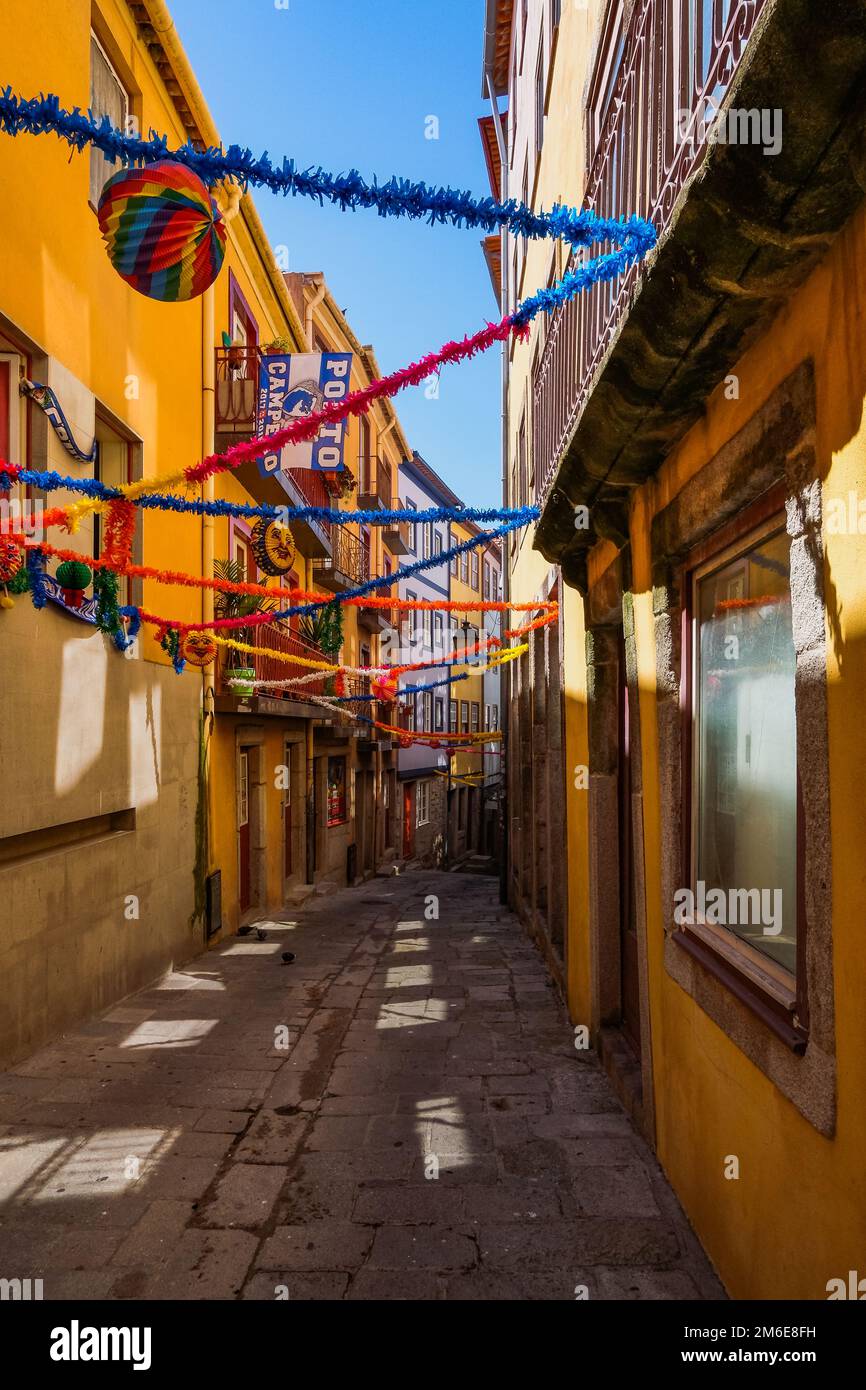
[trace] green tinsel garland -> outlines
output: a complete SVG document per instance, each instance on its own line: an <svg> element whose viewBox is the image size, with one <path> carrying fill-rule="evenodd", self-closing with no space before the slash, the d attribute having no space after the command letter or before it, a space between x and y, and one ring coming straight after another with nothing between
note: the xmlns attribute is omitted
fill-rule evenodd
<svg viewBox="0 0 866 1390"><path fill-rule="evenodd" d="M115 572L108 570L100 570L95 573L93 581L94 595L97 601L95 621L99 630L111 636L121 629L122 624L118 600L118 578Z"/></svg>

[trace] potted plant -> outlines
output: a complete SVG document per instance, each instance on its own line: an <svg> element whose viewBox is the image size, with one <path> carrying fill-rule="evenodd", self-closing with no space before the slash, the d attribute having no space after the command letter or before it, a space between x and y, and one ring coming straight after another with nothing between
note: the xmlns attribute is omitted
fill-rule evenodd
<svg viewBox="0 0 866 1390"><path fill-rule="evenodd" d="M357 486L356 480L350 469L344 465L339 469L321 472L324 486L331 496L337 499L345 499L350 498Z"/></svg>
<svg viewBox="0 0 866 1390"><path fill-rule="evenodd" d="M328 660L335 663L343 642L342 610L337 600L319 609L316 613L302 616L299 625L300 634L309 642L317 646ZM326 694L336 694L334 676L329 674L325 679L324 689Z"/></svg>
<svg viewBox="0 0 866 1390"><path fill-rule="evenodd" d="M258 595L250 595L234 592L218 592L215 602L215 613L218 618L239 619L250 617L254 614L267 611L273 607L273 601ZM226 667L233 679L244 683L230 686L233 693L243 697L254 694L255 668L249 664L249 656L230 646L227 650ZM243 567L237 560L220 559L214 561L214 574L216 578L239 584L245 582L246 577ZM253 626L247 627L239 626L231 629L232 639L251 646L254 634Z"/></svg>
<svg viewBox="0 0 866 1390"><path fill-rule="evenodd" d="M279 355L290 355L293 351L293 347L290 341L285 337L278 337L263 346L262 351L264 356Z"/></svg>

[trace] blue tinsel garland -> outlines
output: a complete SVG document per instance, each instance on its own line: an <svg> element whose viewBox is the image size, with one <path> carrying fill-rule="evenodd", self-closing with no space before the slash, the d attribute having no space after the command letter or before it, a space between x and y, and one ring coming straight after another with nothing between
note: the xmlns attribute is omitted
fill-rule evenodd
<svg viewBox="0 0 866 1390"><path fill-rule="evenodd" d="M219 499L205 501L164 494L146 494L134 500L134 504L145 508L186 512L202 515L274 519L318 520L341 525L356 523L383 525L396 521L415 523L459 521L485 522L513 520L526 525L540 516L540 507L508 508L441 507L418 510L409 508L347 512L313 505L302 507L245 504ZM0 486L8 488L12 480L48 491L63 489L108 501L121 499L124 494L96 479L62 475L57 472L25 468L11 475L0 466Z"/></svg>
<svg viewBox="0 0 866 1390"><path fill-rule="evenodd" d="M628 241L635 257L655 244L656 234L651 224L636 216L627 220L601 219L593 213L556 205L547 213L536 213L518 200L499 201L491 197L479 199L465 191L429 185L394 176L382 184L375 178L367 183L357 170L334 176L320 167L297 170L293 160L284 158L279 169L273 165L266 151L259 158L238 145L197 150L189 143L170 151L165 135L152 134L146 139L119 132L105 115L96 118L77 107L65 110L55 94L29 98L16 95L9 86L0 93L0 129L10 135L52 133L78 151L93 144L111 161L133 166L170 158L194 169L209 187L229 176L246 188L251 184L282 193L309 197L347 209L376 208L380 216L402 216L494 232L506 228L517 237L562 239L574 247L585 247L601 240Z"/></svg>

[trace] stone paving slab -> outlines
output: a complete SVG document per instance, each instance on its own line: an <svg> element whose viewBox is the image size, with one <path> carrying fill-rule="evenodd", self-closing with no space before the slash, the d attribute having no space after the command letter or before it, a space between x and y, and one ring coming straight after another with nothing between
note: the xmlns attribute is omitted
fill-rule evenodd
<svg viewBox="0 0 866 1390"><path fill-rule="evenodd" d="M477 876L411 872L323 898L266 919L267 941L233 938L0 1075L0 1278L42 1278L45 1298L312 1300L611 1300L712 1299L725 1297L655 1160L623 1111L592 1054L574 1052L568 1019L537 954L511 913L499 906L495 881ZM439 918L426 919L425 901L437 897ZM290 945L297 963L284 967L280 953Z"/></svg>

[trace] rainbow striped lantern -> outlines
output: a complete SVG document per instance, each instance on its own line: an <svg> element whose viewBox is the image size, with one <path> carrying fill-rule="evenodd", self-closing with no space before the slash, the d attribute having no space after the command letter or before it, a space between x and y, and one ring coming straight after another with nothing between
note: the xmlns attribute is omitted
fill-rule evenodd
<svg viewBox="0 0 866 1390"><path fill-rule="evenodd" d="M187 301L200 295L215 281L223 263L227 233L225 221L200 176L181 164L170 161L159 161L143 168L123 169L106 181L98 205L98 221L112 264L122 278L140 294L165 302Z"/></svg>

